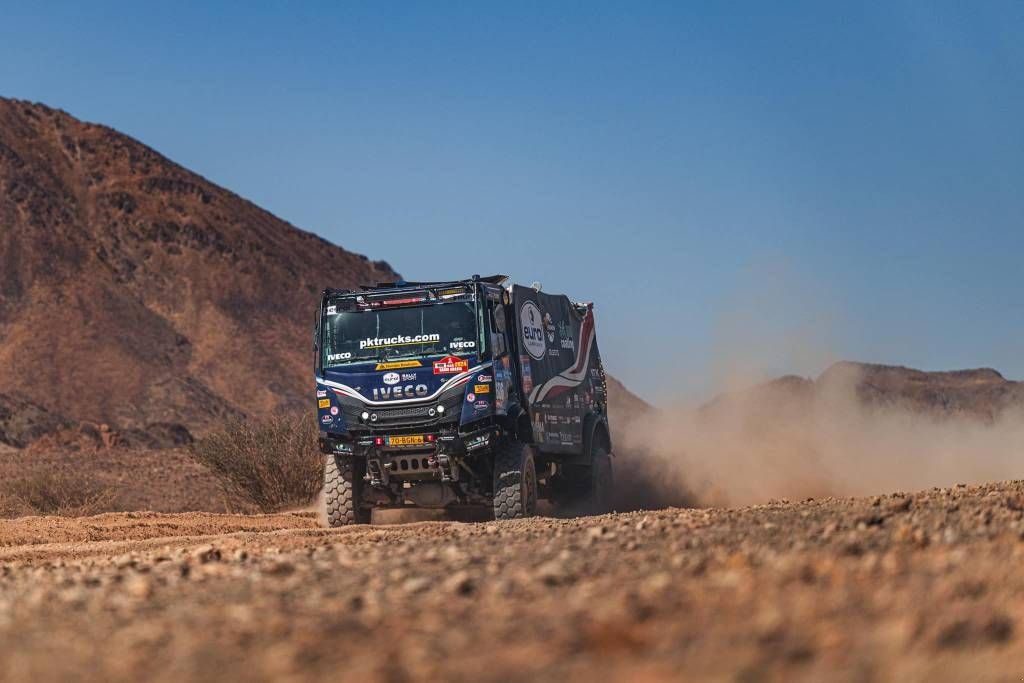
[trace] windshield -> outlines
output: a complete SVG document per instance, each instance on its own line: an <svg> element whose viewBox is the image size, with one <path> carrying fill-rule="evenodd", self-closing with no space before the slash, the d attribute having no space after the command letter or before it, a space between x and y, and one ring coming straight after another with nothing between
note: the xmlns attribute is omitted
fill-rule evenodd
<svg viewBox="0 0 1024 683"><path fill-rule="evenodd" d="M477 352L477 330L474 304L470 302L454 302L428 306L328 313L324 315L323 368L357 362L393 360L440 354L458 355Z"/></svg>

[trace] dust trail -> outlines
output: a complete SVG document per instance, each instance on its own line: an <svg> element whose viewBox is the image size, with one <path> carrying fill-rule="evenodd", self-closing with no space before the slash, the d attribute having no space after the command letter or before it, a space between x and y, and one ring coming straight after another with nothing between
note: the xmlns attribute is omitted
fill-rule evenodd
<svg viewBox="0 0 1024 683"><path fill-rule="evenodd" d="M633 419L618 428L622 493L619 509L668 505L737 505L764 502L770 499L872 494L1024 477L1024 411L1018 405L989 416L922 409L922 405L903 400L865 401L865 385L858 365L843 364L814 382L794 376L721 397L700 409L670 408Z"/></svg>

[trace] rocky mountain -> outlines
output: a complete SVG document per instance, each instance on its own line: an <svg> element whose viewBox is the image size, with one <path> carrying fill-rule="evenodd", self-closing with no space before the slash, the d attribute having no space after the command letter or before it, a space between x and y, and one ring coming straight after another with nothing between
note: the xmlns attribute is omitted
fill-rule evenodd
<svg viewBox="0 0 1024 683"><path fill-rule="evenodd" d="M293 226L111 128L82 122L47 106L0 98L0 396L0 427L14 430L5 440L13 444L70 421L109 426L120 433L169 434L172 441L208 428L226 416L252 415L308 405L312 311L319 292L326 286L344 287L395 278L389 264L354 254Z"/></svg>
<svg viewBox="0 0 1024 683"><path fill-rule="evenodd" d="M914 414L939 418L964 417L990 423L1009 410L1024 410L1024 382L1009 380L994 369L986 368L951 371L924 371L906 367L843 361L832 365L815 379L792 376L785 376L753 387L744 391L722 395L704 405L700 411L709 416L720 410L732 408L737 402L765 407L764 415L771 415L778 411L798 412L808 410L814 401L855 399L858 406L871 410L884 411L898 409Z"/></svg>
<svg viewBox="0 0 1024 683"><path fill-rule="evenodd" d="M386 262L367 259L301 230L173 162L130 137L39 104L0 98L0 443L21 448L40 439L51 445L118 443L143 446L178 445L232 417L257 416L282 410L310 408L311 331L315 301L323 287L353 287L399 277ZM613 379L610 388L614 411L625 418L649 407Z"/></svg>

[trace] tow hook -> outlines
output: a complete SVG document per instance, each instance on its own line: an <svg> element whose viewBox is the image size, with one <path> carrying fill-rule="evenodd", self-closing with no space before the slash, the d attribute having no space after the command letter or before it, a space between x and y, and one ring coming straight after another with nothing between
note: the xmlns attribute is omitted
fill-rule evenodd
<svg viewBox="0 0 1024 683"><path fill-rule="evenodd" d="M443 453L438 453L436 456L437 466L443 482L452 482L458 480L458 469L454 465L448 455Z"/></svg>
<svg viewBox="0 0 1024 683"><path fill-rule="evenodd" d="M387 486L389 479L389 474L387 470L381 467L380 459L375 458L367 459L367 475L363 478L375 486Z"/></svg>

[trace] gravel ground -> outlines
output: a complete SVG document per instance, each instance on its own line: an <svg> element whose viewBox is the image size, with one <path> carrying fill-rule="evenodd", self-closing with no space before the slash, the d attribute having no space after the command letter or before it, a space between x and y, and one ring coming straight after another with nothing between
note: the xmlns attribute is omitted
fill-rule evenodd
<svg viewBox="0 0 1024 683"><path fill-rule="evenodd" d="M740 509L662 510L581 519L475 523L425 522L323 531L310 512L269 516L123 513L79 519L31 518L0 522L0 680L56 679L93 680L451 680L496 681L573 679L622 681L705 680L1019 680L1024 668L1023 482L870 497L782 502Z"/></svg>

